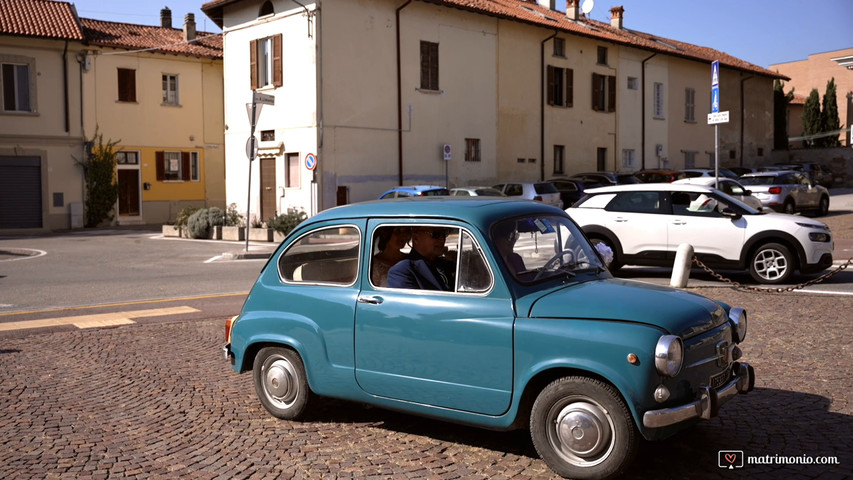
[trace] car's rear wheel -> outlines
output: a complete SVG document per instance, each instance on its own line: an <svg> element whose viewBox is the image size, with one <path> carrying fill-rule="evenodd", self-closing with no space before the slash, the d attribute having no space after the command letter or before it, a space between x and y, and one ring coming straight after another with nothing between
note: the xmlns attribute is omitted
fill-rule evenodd
<svg viewBox="0 0 853 480"><path fill-rule="evenodd" d="M796 213L796 209L794 201L790 199L789 199L784 202L783 207L783 213L789 214L793 214L792 215Z"/></svg>
<svg viewBox="0 0 853 480"><path fill-rule="evenodd" d="M305 413L312 395L308 384L302 359L295 351L280 347L265 347L259 351L254 360L253 371L254 382L257 394L263 406L275 417L290 420L297 419Z"/></svg>
<svg viewBox="0 0 853 480"><path fill-rule="evenodd" d="M822 196L819 203L817 211L817 216L824 216L828 214L829 210L829 198L826 196Z"/></svg>
<svg viewBox="0 0 853 480"><path fill-rule="evenodd" d="M598 244L602 244L611 250L612 254L612 261L606 264L608 270L612 273L617 271L622 265L619 254L617 251L616 244L603 236L590 236L590 243L597 248Z"/></svg>
<svg viewBox="0 0 853 480"><path fill-rule="evenodd" d="M608 478L619 475L633 460L638 448L639 440L630 412L616 389L610 385L598 380L586 377L575 376L556 379L541 391L533 405L530 423L531 436L537 452L553 471L562 476L577 479Z"/></svg>
<svg viewBox="0 0 853 480"><path fill-rule="evenodd" d="M767 243L757 248L751 257L749 266L751 275L757 282L767 284L776 284L785 282L791 277L795 269L794 258L790 251L786 246L776 243Z"/></svg>

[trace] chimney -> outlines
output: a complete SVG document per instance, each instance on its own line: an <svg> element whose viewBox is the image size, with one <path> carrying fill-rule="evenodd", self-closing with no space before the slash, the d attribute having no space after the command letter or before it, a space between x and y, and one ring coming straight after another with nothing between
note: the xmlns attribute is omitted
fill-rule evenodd
<svg viewBox="0 0 853 480"><path fill-rule="evenodd" d="M183 28L184 36L184 41L189 42L194 42L196 39L196 25L193 13L186 13L185 20Z"/></svg>
<svg viewBox="0 0 853 480"><path fill-rule="evenodd" d="M553 11L556 10L556 0L537 0L538 5L544 8L546 8Z"/></svg>
<svg viewBox="0 0 853 480"><path fill-rule="evenodd" d="M161 27L166 28L172 28L172 18L171 11L168 7L164 7L160 12L161 23Z"/></svg>
<svg viewBox="0 0 853 480"><path fill-rule="evenodd" d="M624 9L621 5L610 9L611 15L611 27L618 29L623 29L623 21Z"/></svg>
<svg viewBox="0 0 853 480"><path fill-rule="evenodd" d="M580 0L567 0L567 6L566 15L568 19L576 21L579 17L579 8Z"/></svg>

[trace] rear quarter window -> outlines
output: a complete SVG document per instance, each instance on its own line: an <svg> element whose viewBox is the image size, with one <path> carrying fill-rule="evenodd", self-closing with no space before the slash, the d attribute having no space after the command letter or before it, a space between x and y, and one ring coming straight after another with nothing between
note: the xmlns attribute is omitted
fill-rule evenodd
<svg viewBox="0 0 853 480"><path fill-rule="evenodd" d="M315 230L303 236L291 244L280 257L278 263L280 278L287 283L349 285L355 282L358 270L358 254L360 247L360 232L355 226L337 226Z"/></svg>

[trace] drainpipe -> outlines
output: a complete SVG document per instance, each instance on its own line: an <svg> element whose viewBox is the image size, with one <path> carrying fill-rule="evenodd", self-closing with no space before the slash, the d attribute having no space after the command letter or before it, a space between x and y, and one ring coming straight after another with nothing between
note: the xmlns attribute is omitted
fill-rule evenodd
<svg viewBox="0 0 853 480"><path fill-rule="evenodd" d="M62 52L63 78L64 111L65 132L70 133L70 116L69 93L68 69L67 60L68 46L69 42L66 38L63 54Z"/></svg>
<svg viewBox="0 0 853 480"><path fill-rule="evenodd" d="M644 59L641 63L641 143L641 169L646 169L646 135L645 131L646 127L646 100L645 93L646 71L645 67L647 62L657 55L657 53L653 53L652 55Z"/></svg>
<svg viewBox="0 0 853 480"><path fill-rule="evenodd" d="M739 166L743 166L744 148L745 122L745 118L746 112L745 113L744 90L744 83L754 77L750 75L745 78L742 78L740 84L740 106L741 116L739 142L739 148L740 152L739 157Z"/></svg>
<svg viewBox="0 0 853 480"><path fill-rule="evenodd" d="M540 177L539 181L544 181L545 177L545 167L544 163L545 151L545 118L546 90L547 88L545 76L545 44L549 41L557 36L558 32L556 31L551 35L540 42Z"/></svg>
<svg viewBox="0 0 853 480"><path fill-rule="evenodd" d="M402 103L401 80L401 42L400 19L400 14L401 10L408 6L412 0L408 1L396 9L396 67L397 107L397 125L398 157L398 185L403 185L403 150L402 143L403 139L402 116Z"/></svg>

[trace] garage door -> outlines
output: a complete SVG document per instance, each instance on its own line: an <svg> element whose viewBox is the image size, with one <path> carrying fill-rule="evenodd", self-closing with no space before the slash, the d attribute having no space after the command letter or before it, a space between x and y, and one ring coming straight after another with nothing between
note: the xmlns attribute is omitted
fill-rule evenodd
<svg viewBox="0 0 853 480"><path fill-rule="evenodd" d="M39 157L0 157L0 229L29 228L42 228L42 220L41 162Z"/></svg>

